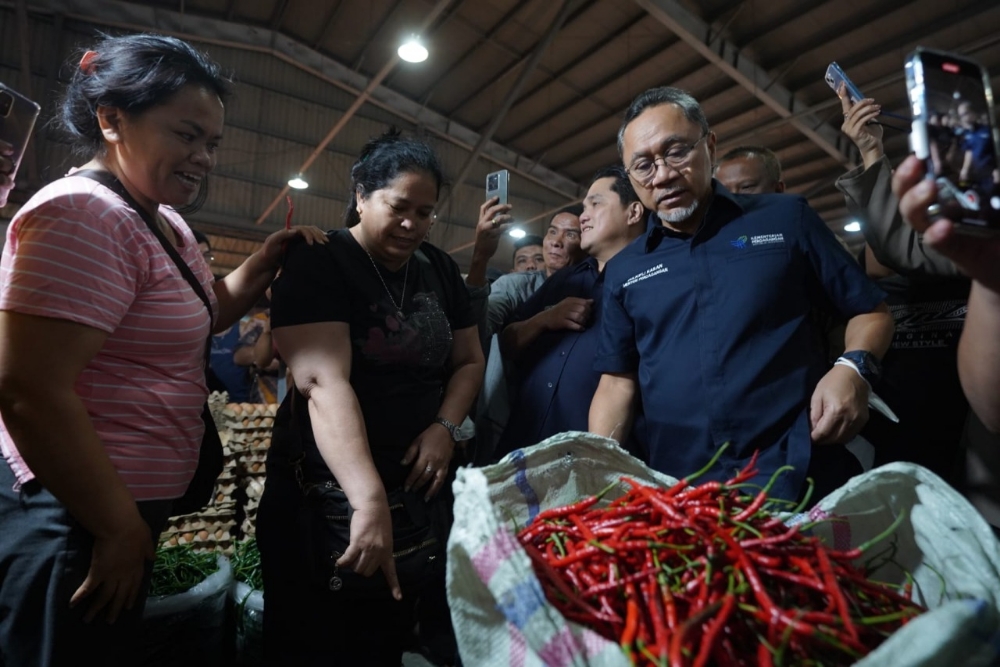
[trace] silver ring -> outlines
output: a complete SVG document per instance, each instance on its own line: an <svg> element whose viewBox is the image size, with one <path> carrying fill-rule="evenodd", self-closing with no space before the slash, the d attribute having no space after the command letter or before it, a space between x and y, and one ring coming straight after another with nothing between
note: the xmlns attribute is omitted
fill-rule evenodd
<svg viewBox="0 0 1000 667"><path fill-rule="evenodd" d="M434 473L434 469L431 465L427 465L425 469L425 473L430 474Z"/></svg>
<svg viewBox="0 0 1000 667"><path fill-rule="evenodd" d="M498 219L495 216L492 220L492 228L497 228L500 224Z"/></svg>

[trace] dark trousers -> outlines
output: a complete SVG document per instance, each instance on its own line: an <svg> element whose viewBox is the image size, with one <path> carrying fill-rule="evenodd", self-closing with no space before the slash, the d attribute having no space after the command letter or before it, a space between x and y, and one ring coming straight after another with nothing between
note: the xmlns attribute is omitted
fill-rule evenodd
<svg viewBox="0 0 1000 667"><path fill-rule="evenodd" d="M114 667L136 665L140 662L139 650L141 620L152 567L148 564L141 592L132 610L123 610L114 624L109 624L103 614L88 624L82 620L94 595L70 609L69 600L86 577L92 556L93 538L67 511L64 506L35 481L14 492L15 478L8 464L0 458L0 667L56 667L90 664ZM150 526L154 544L169 514L172 501L138 502L140 513Z"/></svg>
<svg viewBox="0 0 1000 667"><path fill-rule="evenodd" d="M270 666L325 667L343 666L400 667L403 652L412 646L417 596L414 591L403 591L404 599L400 603L389 596L377 599L356 599L332 592L325 586L316 555L308 546L308 513L300 491L291 474L269 464L267 482L257 515L257 541L261 553L266 609L263 626L265 663ZM383 577L382 571L371 576Z"/></svg>
<svg viewBox="0 0 1000 667"><path fill-rule="evenodd" d="M814 490L806 510L810 509L826 496L845 484L851 477L862 474L864 470L860 462L855 455L842 445L812 445L810 460L807 476L814 480ZM803 484L801 495L806 493L808 486Z"/></svg>

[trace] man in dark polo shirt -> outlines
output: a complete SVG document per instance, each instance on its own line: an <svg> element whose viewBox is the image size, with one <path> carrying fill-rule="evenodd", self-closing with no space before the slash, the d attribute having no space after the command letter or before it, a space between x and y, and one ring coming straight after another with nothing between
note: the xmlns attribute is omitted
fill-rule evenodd
<svg viewBox="0 0 1000 667"><path fill-rule="evenodd" d="M707 478L724 478L760 451L758 466L764 479L785 464L795 470L780 477L771 494L792 500L800 495L807 473L816 480L819 495L833 489L862 468L844 446L866 423L869 382L877 379L878 361L891 340L893 325L881 292L801 197L786 195L734 196L711 177L716 140L698 103L685 92L664 86L641 94L628 109L619 136L619 151L639 198L652 213L648 232L616 256L606 267L600 340L594 368L603 374L590 409L590 431L623 440L639 400L644 411L651 466L678 478L700 469L725 442L731 444ZM828 303L848 319L845 354L832 369L822 356L807 320L811 304Z"/></svg>
<svg viewBox="0 0 1000 667"><path fill-rule="evenodd" d="M589 406L601 375L592 369L597 348L603 284L603 272L606 262L645 231L646 215L626 173L620 165L601 169L595 176L584 202L581 224L581 248L589 257L554 274L513 314L512 321L501 334L500 346L510 372L511 417L493 457L497 459L515 449L534 444L557 433L574 430L587 431Z"/></svg>

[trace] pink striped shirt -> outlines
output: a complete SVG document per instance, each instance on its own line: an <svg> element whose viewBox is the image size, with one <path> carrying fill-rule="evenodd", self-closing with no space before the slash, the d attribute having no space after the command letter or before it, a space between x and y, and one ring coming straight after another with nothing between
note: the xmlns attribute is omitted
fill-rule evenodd
<svg viewBox="0 0 1000 667"><path fill-rule="evenodd" d="M205 307L142 219L116 194L91 179L70 176L44 187L21 209L10 225L0 264L0 310L67 320L95 328L109 334L102 348L82 372L75 387L114 466L137 500L171 499L183 495L196 467L203 430L201 411L207 395L203 366L210 319ZM160 215L169 222L183 243L179 253L194 271L218 313L210 271L188 226L174 210L161 206ZM34 478L0 420L0 450L21 484ZM71 433L64 446L74 446Z"/></svg>

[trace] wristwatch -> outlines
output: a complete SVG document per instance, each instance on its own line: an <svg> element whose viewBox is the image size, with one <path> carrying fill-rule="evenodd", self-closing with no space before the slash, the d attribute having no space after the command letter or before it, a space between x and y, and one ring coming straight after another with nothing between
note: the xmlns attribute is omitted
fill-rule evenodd
<svg viewBox="0 0 1000 667"><path fill-rule="evenodd" d="M881 377L882 369L881 364L877 358L872 353L863 350L845 351L836 362L846 361L851 363L845 365L852 365L861 376L870 385L875 385Z"/></svg>
<svg viewBox="0 0 1000 667"><path fill-rule="evenodd" d="M442 417L436 417L434 422L443 426L449 431L452 439L455 443L459 442L459 428L453 423Z"/></svg>

